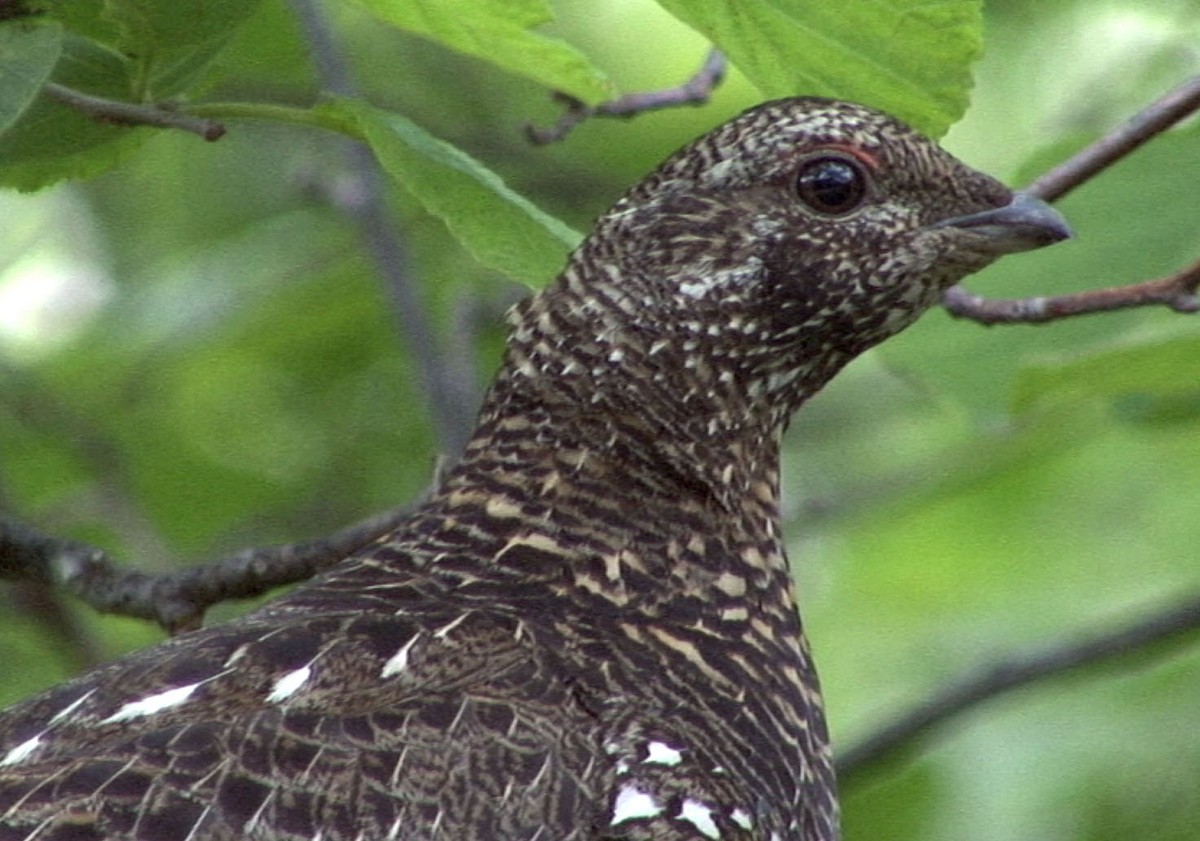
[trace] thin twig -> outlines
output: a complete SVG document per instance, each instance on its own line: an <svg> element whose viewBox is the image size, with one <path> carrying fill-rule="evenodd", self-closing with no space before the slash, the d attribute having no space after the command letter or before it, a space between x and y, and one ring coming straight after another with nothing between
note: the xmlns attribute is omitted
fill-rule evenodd
<svg viewBox="0 0 1200 841"><path fill-rule="evenodd" d="M972 293L960 285L953 286L943 295L942 304L951 315L987 324L1040 323L1073 316L1153 305L1164 305L1180 313L1200 312L1200 301L1197 297L1198 265L1194 264L1168 277L1122 286L1091 290L1063 296L992 300ZM1187 80L1065 162L1039 177L1026 189L1027 193L1047 201L1055 201L1182 120L1200 109L1200 75Z"/></svg>
<svg viewBox="0 0 1200 841"><path fill-rule="evenodd" d="M0 578L49 583L65 588L98 611L151 620L173 633L200 626L206 609L219 602L256 597L278 586L305 580L388 533L412 513L409 505L371 517L332 535L311 541L245 550L223 559L176 572L153 574L120 568L104 550L78 541L48 536L20 523L0 518Z"/></svg>
<svg viewBox="0 0 1200 841"><path fill-rule="evenodd" d="M226 134L226 127L218 121L199 118L180 113L164 105L143 105L100 98L54 83L47 83L42 89L47 95L99 122L123 126L147 126L177 129L195 134L207 141L216 141Z"/></svg>
<svg viewBox="0 0 1200 841"><path fill-rule="evenodd" d="M409 260L396 223L389 211L384 177L371 151L360 143L347 144L349 167L354 179L353 200L340 203L354 222L383 282L400 332L417 367L433 422L433 432L440 451L457 457L472 431L479 398L468 359L449 359L441 346L411 276ZM312 57L322 88L332 93L351 98L355 93L349 68L337 45L323 13L314 0L293 0L292 6L311 46Z"/></svg>
<svg viewBox="0 0 1200 841"><path fill-rule="evenodd" d="M660 90L632 93L591 107L566 94L556 93L555 97L566 104L567 110L557 123L547 128L526 125L525 130L529 141L540 146L563 140L578 124L594 116L629 118L648 111L687 105L701 105L707 103L713 90L723 81L727 67L727 60L721 51L714 48L709 51L701 68L690 78L679 86Z"/></svg>
<svg viewBox="0 0 1200 841"><path fill-rule="evenodd" d="M1195 112L1200 108L1200 75L1189 79L1068 160L1039 177L1026 188L1026 192L1050 202L1056 201L1078 186Z"/></svg>
<svg viewBox="0 0 1200 841"><path fill-rule="evenodd" d="M1068 295L1017 299L991 299L976 295L961 286L952 287L943 296L942 305L952 316L969 319L988 325L997 324L1038 323L1100 312L1152 305L1163 305L1177 312L1190 313L1200 311L1200 297L1196 294L1200 283L1200 260L1190 266L1167 277L1126 286L1089 290Z"/></svg>
<svg viewBox="0 0 1200 841"><path fill-rule="evenodd" d="M845 781L868 770L876 772L911 752L933 732L985 702L1039 682L1072 674L1084 668L1136 655L1162 655L1200 629L1200 594L1181 604L1158 611L1140 621L1117 630L1098 633L1084 640L1061 643L983 666L976 672L947 687L841 753L837 763L838 775ZM1165 647L1157 651L1150 650L1160 645Z"/></svg>

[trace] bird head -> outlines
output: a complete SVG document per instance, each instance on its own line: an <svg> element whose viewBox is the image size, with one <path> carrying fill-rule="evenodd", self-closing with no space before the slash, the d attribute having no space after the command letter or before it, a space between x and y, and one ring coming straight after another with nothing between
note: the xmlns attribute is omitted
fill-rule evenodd
<svg viewBox="0 0 1200 841"><path fill-rule="evenodd" d="M588 393L639 392L646 383L677 392L670 400L682 408L747 411L765 406L782 419L857 354L908 326L951 285L1004 254L1041 247L1071 236L1065 221L1049 206L971 168L895 118L860 105L817 98L791 98L754 107L680 150L634 187L600 219L559 280L517 313L516 342L531 371L576 372L589 381ZM571 341L562 340L564 325L570 325Z"/></svg>

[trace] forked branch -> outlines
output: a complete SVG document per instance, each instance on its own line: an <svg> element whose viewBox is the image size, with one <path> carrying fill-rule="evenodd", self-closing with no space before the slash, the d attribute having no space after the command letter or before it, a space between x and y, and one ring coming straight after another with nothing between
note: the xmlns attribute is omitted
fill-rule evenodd
<svg viewBox="0 0 1200 841"><path fill-rule="evenodd" d="M557 92L555 97L566 104L567 112L552 126L544 128L526 125L527 138L534 144L545 145L562 140L579 124L592 117L614 117L629 118L649 111L686 105L701 105L706 103L714 90L724 78L728 62L721 51L714 48L709 51L700 69L686 81L674 87L652 91L631 93L595 106L588 106L573 97Z"/></svg>
<svg viewBox="0 0 1200 841"><path fill-rule="evenodd" d="M1038 323L1087 314L1162 304L1177 312L1190 313L1200 310L1197 286L1200 281L1200 261L1167 277L1121 286L1089 290L1061 296L1014 299L989 299L972 293L961 286L954 286L944 294L943 305L951 315L987 324ZM1055 201L1174 125L1200 109L1200 75L1184 82L1065 162L1037 178L1025 192L1048 201Z"/></svg>

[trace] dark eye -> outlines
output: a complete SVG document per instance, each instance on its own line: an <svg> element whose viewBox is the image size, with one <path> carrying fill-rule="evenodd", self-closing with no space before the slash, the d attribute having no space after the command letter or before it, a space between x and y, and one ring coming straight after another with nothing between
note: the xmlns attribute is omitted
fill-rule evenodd
<svg viewBox="0 0 1200 841"><path fill-rule="evenodd" d="M801 200L813 210L823 215L835 216L845 214L856 209L863 201L868 191L868 178L860 164L842 157L827 156L814 158L803 163L797 176L796 189Z"/></svg>

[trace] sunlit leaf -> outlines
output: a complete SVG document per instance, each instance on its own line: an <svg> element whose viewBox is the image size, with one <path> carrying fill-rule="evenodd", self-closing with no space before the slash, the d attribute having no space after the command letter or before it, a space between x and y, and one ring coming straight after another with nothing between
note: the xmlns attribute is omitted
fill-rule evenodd
<svg viewBox="0 0 1200 841"><path fill-rule="evenodd" d="M888 0L849 0L839 3L816 0L658 0L664 8L712 40L765 95L775 97L805 94L830 96L862 102L894 114L934 137L939 136L966 110L971 82L970 65L982 53L982 5L976 0Z"/></svg>

